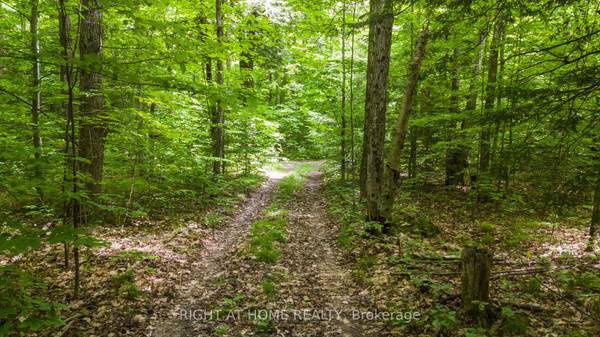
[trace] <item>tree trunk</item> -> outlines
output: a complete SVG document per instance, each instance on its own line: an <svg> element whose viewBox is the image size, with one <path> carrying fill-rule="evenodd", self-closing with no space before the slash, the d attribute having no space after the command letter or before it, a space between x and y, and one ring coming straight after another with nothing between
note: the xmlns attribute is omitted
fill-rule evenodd
<svg viewBox="0 0 600 337"><path fill-rule="evenodd" d="M213 153L214 160L213 167L213 173L218 175L224 173L224 114L223 103L221 99L218 99L212 117L212 129ZM223 31L222 21L221 0L216 0L216 27L217 37L219 45L222 45ZM223 59L218 58L216 68L216 81L220 88L223 89L224 79Z"/></svg>
<svg viewBox="0 0 600 337"><path fill-rule="evenodd" d="M73 54L71 50L71 40L70 36L71 22L65 7L65 0L59 0L59 30L62 53L64 64L61 68L62 78L66 86L66 94L67 100L65 106L66 113L65 154L67 157L65 163L68 167L69 174L65 174L65 185L70 182L69 211L67 213L70 215L73 228L79 228L81 221L81 208L79 199L75 197L79 192L79 181L78 177L79 165L75 157L77 153L75 117L74 112L74 85L72 59ZM76 299L79 295L80 283L80 272L79 245L73 244L73 256L75 273L74 278L73 292ZM67 244L65 242L65 263L68 264ZM70 175L70 179L66 178Z"/></svg>
<svg viewBox="0 0 600 337"><path fill-rule="evenodd" d="M464 185L464 171L467 165L467 149L463 144L463 140L461 136L461 130L459 130L457 126L458 122L454 117L459 111L460 68L459 55L460 51L455 47L453 59L454 65L453 77L451 83L451 91L452 91L450 107L451 123L449 130L449 137L448 141L451 143L446 150L446 164L445 162L446 176L445 183L447 186L454 185ZM452 144L452 142L458 142L458 144Z"/></svg>
<svg viewBox="0 0 600 337"><path fill-rule="evenodd" d="M367 159L369 139L369 133L367 129L367 125L366 112L365 110L365 116L363 124L363 138L361 154L361 159L359 177L359 187L360 191L359 196L360 200L365 200L367 193Z"/></svg>
<svg viewBox="0 0 600 337"><path fill-rule="evenodd" d="M462 129L466 131L470 126L467 121L472 119L477 106L478 91L477 80L483 66L483 62L485 54L485 43L487 35L487 32L481 31L479 33L479 49L472 72L473 79L469 87L469 96L468 96L465 109L467 114L462 124ZM466 150L467 164L463 181L465 186L463 190L466 191L470 191L471 185L471 177L469 173L469 156L470 148L467 144Z"/></svg>
<svg viewBox="0 0 600 337"><path fill-rule="evenodd" d="M384 191L379 201L380 213L381 219L387 227L386 221L389 217L392 208L396 190L400 177L400 162L407 132L410 113L415 100L420 68L425 54L425 50L429 33L427 25L425 26L417 38L416 46L408 71L408 80L400 107L399 116L396 122L392 139L391 148L386 161L386 168L385 176Z"/></svg>
<svg viewBox="0 0 600 337"><path fill-rule="evenodd" d="M79 133L79 156L86 160L80 163L80 171L86 175L86 189L93 196L101 192L101 184L103 172L104 150L105 139L108 131L107 118L103 109L103 80L101 71L102 67L102 44L103 34L101 5L99 0L81 0L82 13L79 44L81 68L80 73L80 103L81 117Z"/></svg>
<svg viewBox="0 0 600 337"><path fill-rule="evenodd" d="M242 80L242 84L244 88L248 89L247 95L251 95L254 84L253 74L254 66L254 55L256 52L256 37L258 33L256 29L257 25L257 19L259 15L257 9L253 9L248 18L245 24L244 38L248 46L247 48L243 49L239 62L240 69L240 73ZM243 137L247 139L252 138L249 131L250 127L250 122L248 118L244 117L239 121L241 129L243 133ZM248 149L242 151L244 168L244 172L248 172L251 166L251 162ZM242 106L246 107L248 99L245 93L242 98Z"/></svg>
<svg viewBox="0 0 600 337"><path fill-rule="evenodd" d="M594 195L594 204L593 208L591 221L589 235L590 233L590 246L594 246L593 245L598 227L600 224L600 180L599 178L597 184L596 182L596 187Z"/></svg>
<svg viewBox="0 0 600 337"><path fill-rule="evenodd" d="M492 264L492 254L486 249L467 247L463 249L461 256L461 296L462 300L461 307L461 313L467 321L485 325L490 322L489 291L489 281Z"/></svg>
<svg viewBox="0 0 600 337"><path fill-rule="evenodd" d="M346 107L346 78L345 55L345 42L346 38L345 34L346 18L346 6L345 1L342 1L342 26L341 33L342 37L341 56L342 73L341 96L341 123L340 138L341 142L340 163L340 171L341 181L345 183L346 177Z"/></svg>
<svg viewBox="0 0 600 337"><path fill-rule="evenodd" d="M494 107L494 103L496 96L496 83L498 67L498 54L499 40L502 33L503 25L502 18L499 18L495 25L489 60L488 73L488 78L486 90L486 95L484 109L484 118L482 128L480 144L480 172L483 173L488 170L490 161L490 141L491 127L487 121L491 116Z"/></svg>
<svg viewBox="0 0 600 337"><path fill-rule="evenodd" d="M387 89L391 44L392 28L394 19L393 12L392 0L370 0L369 37L366 92L365 103L365 144L366 154L365 159L366 177L365 181L367 205L367 219L371 221L380 221L381 217L379 205L379 200L382 192L384 168L384 149L387 100Z"/></svg>
<svg viewBox="0 0 600 337"><path fill-rule="evenodd" d="M356 174L355 142L354 117L354 91L353 87L354 71L354 46L355 38L354 29L352 29L351 36L351 41L350 70L349 86L350 90L349 94L350 132L350 141L351 163L351 171L353 186L355 186ZM354 22L356 17L356 6L353 6L352 22ZM353 202L354 200L354 192L353 194Z"/></svg>
<svg viewBox="0 0 600 337"><path fill-rule="evenodd" d="M34 149L34 174L36 190L41 201L43 201L43 190L41 186L43 179L42 162L41 164L42 154L42 140L40 132L39 118L41 107L41 79L39 47L39 28L38 26L39 14L38 10L39 0L31 0L31 7L30 28L31 40L31 51L33 56L32 69L32 87L33 91L31 105L32 131L32 138Z"/></svg>
<svg viewBox="0 0 600 337"><path fill-rule="evenodd" d="M73 177L69 176L76 168L74 160L75 154L74 145L74 132L71 132L71 122L74 120L72 110L73 95L72 90L72 82L71 78L72 70L70 63L72 56L71 46L72 42L70 34L71 28L71 23L70 16L66 14L65 5L65 0L59 0L58 22L59 26L59 38L61 49L61 54L64 63L60 68L60 79L62 83L62 94L68 97L61 104L65 116L64 151L63 149L64 161L62 191L63 195L66 195L67 188L73 189ZM73 206L74 198L63 197L63 221L66 225L74 219L72 210L78 208L78 206ZM68 242L64 242L64 267L69 269L69 246Z"/></svg>

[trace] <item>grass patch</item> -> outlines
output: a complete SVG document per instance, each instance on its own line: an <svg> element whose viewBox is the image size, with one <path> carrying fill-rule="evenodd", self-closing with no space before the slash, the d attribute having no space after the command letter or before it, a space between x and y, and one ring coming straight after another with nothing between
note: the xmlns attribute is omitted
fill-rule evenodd
<svg viewBox="0 0 600 337"><path fill-rule="evenodd" d="M296 172L289 173L289 175L282 179L278 185L277 192L277 198L282 199L286 201L302 190L303 186L304 186L305 178Z"/></svg>
<svg viewBox="0 0 600 337"><path fill-rule="evenodd" d="M226 336L228 335L230 331L230 327L227 325L219 325L213 330L216 335L221 336Z"/></svg>
<svg viewBox="0 0 600 337"><path fill-rule="evenodd" d="M260 319L256 321L255 329L255 333L262 335L265 334L269 334L273 332L274 330L274 322L270 319Z"/></svg>
<svg viewBox="0 0 600 337"><path fill-rule="evenodd" d="M289 175L282 179L278 185L276 193L276 199L282 202L286 202L298 194L303 188L306 181L306 177L310 172L314 171L314 164L308 163L299 165L293 172L292 171Z"/></svg>
<svg viewBox="0 0 600 337"><path fill-rule="evenodd" d="M286 242L287 238L285 231L287 224L286 218L281 217L277 217L275 218L265 218L253 224L251 231L250 251L259 261L269 263L275 263L281 257L281 252L280 245Z"/></svg>
<svg viewBox="0 0 600 337"><path fill-rule="evenodd" d="M209 212L204 216L203 223L207 228L214 229L218 229L222 227L224 223L225 219L225 217L221 214L217 212Z"/></svg>
<svg viewBox="0 0 600 337"><path fill-rule="evenodd" d="M268 297L273 297L276 293L276 287L273 281L266 279L268 280L264 280L261 284L261 287L263 291L264 294Z"/></svg>

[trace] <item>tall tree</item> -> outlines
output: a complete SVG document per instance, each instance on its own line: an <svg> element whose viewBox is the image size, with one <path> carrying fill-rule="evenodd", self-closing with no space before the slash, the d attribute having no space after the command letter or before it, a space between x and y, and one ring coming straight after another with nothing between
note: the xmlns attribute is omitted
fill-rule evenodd
<svg viewBox="0 0 600 337"><path fill-rule="evenodd" d="M224 173L224 113L223 102L221 98L219 98L216 103L216 107L213 111L212 122L212 126L213 158L214 156L213 171L214 174L220 174ZM222 46L223 33L222 12L222 0L216 0L216 33L219 46ZM224 69L222 57L217 58L216 71L216 81L221 90L223 89L224 79Z"/></svg>
<svg viewBox="0 0 600 337"><path fill-rule="evenodd" d="M346 5L345 1L342 1L342 24L341 35L342 39L341 52L342 79L341 88L341 113L340 138L341 142L340 157L341 157L340 168L341 181L344 182L346 179L347 164L346 155L346 67L345 63L346 41Z"/></svg>
<svg viewBox="0 0 600 337"><path fill-rule="evenodd" d="M41 109L41 74L40 53L39 30L39 12L38 8L39 4L39 0L32 0L31 3L30 29L31 39L32 66L32 88L33 90L31 104L32 134L32 139L34 147L34 174L36 181L36 189L41 200L43 200L43 192L40 185L42 182L42 169L41 165L42 151L42 141L39 122L39 118Z"/></svg>
<svg viewBox="0 0 600 337"><path fill-rule="evenodd" d="M81 17L79 43L80 63L80 74L79 79L81 119L79 133L79 156L84 159L80 164L80 171L86 175L86 190L93 195L100 193L103 173L104 147L106 136L108 132L108 123L107 116L103 108L104 102L102 68L103 56L102 43L103 37L102 14L102 6L100 0L81 0Z"/></svg>
<svg viewBox="0 0 600 337"><path fill-rule="evenodd" d="M485 43L487 36L487 32L483 31L479 31L478 43L479 49L477 53L471 75L472 79L468 91L468 96L465 108L466 117L462 122L462 129L465 130L470 127L468 122L472 119L477 107L478 89L478 83L479 75L483 67L483 62L485 54ZM466 191L470 189L471 179L469 172L469 156L470 148L468 144L465 144L466 159L467 158L463 181Z"/></svg>
<svg viewBox="0 0 600 337"><path fill-rule="evenodd" d="M58 5L58 28L61 54L63 61L60 67L60 80L62 85L61 92L66 98L62 100L61 105L65 118L64 141L63 153L64 157L62 192L64 196L63 203L62 217L65 224L74 223L78 219L73 211L79 209L78 205L73 204L78 200L66 197L68 190L76 192L77 187L73 181L76 175L75 148L75 127L72 123L74 119L73 112L73 88L71 59L72 59L71 19L66 10L66 0L59 0ZM64 242L64 264L65 268L69 268L69 247L68 242Z"/></svg>
<svg viewBox="0 0 600 337"><path fill-rule="evenodd" d="M460 50L455 47L452 60L453 66L451 84L451 95L449 112L452 116L450 122L449 132L448 130L450 144L446 151L446 161L445 166L446 172L445 185L451 185L464 184L464 171L467 165L467 149L463 142L460 127L456 125L460 122L455 116L459 113L460 67L460 63L459 58Z"/></svg>
<svg viewBox="0 0 600 337"><path fill-rule="evenodd" d="M394 22L392 0L370 0L369 33L366 94L365 99L365 126L363 156L364 184L367 203L367 219L371 221L381 221L380 210L378 206L383 186L384 162L384 150L387 98L388 75L389 67L393 21Z"/></svg>
<svg viewBox="0 0 600 337"><path fill-rule="evenodd" d="M63 176L63 192L69 188L68 198L65 198L63 217L66 223L70 222L73 228L77 229L81 223L81 211L80 202L77 196L79 191L78 171L79 167L76 158L77 150L74 105L75 96L74 89L75 84L72 61L73 55L71 48L72 43L70 34L71 26L70 16L67 14L66 5L67 0L59 0L59 11L58 15L59 31L59 36L62 52L63 63L61 66L61 79L64 84L64 91L66 95L66 102L63 104L65 111L66 122L65 127L65 136L64 140L65 144L64 152L65 158L65 170ZM78 298L80 285L80 270L79 249L78 245L73 245L73 254L75 274L74 281L74 296ZM64 243L65 266L68 267L68 244Z"/></svg>
<svg viewBox="0 0 600 337"><path fill-rule="evenodd" d="M480 141L480 162L479 168L482 173L488 171L491 156L490 151L490 147L491 127L487 120L490 118L494 108L494 104L496 97L496 84L498 68L499 44L503 28L503 20L501 16L499 16L495 24L489 58L488 73L484 111L483 122Z"/></svg>
<svg viewBox="0 0 600 337"><path fill-rule="evenodd" d="M351 172L353 183L356 179L356 167L355 144L355 135L354 98L354 69L355 47L355 29L353 28L351 32L351 50L349 70L349 113L350 133L351 167ZM352 18L352 22L354 23L356 19L356 9L357 5L355 4L353 7Z"/></svg>
<svg viewBox="0 0 600 337"><path fill-rule="evenodd" d="M416 45L408 71L408 81L405 88L401 104L399 104L400 110L394 129L392 139L391 148L387 156L385 176L384 189L379 201L381 220L385 223L388 218L392 208L396 190L400 179L400 173L401 169L400 164L403 149L408 128L408 124L410 115L416 96L419 74L422 62L425 56L425 50L429 34L427 23L417 38Z"/></svg>
<svg viewBox="0 0 600 337"><path fill-rule="evenodd" d="M594 243L596 239L596 234L600 225L600 154L600 145L599 147L600 134L597 134L591 137L593 138L594 142L590 149L594 155L593 154L594 166L593 171L595 175L595 183L594 192L592 213L589 231L589 240L587 245L586 250L593 251L594 247Z"/></svg>

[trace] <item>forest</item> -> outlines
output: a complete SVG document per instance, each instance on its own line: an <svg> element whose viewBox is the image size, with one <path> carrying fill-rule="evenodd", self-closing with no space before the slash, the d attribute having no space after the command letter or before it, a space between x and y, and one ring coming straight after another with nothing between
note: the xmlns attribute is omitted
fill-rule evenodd
<svg viewBox="0 0 600 337"><path fill-rule="evenodd" d="M0 0L0 336L315 336L529 336L590 337L600 333L600 0Z"/></svg>

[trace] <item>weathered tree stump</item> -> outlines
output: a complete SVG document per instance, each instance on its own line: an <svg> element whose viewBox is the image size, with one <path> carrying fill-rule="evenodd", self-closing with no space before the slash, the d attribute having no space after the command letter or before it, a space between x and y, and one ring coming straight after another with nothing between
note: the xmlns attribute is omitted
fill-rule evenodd
<svg viewBox="0 0 600 337"><path fill-rule="evenodd" d="M490 322L491 316L491 310L489 304L489 281L493 258L492 253L488 250L483 248L465 247L462 252L461 257L461 295L462 299L461 310L461 314L464 319L468 321L486 325Z"/></svg>

